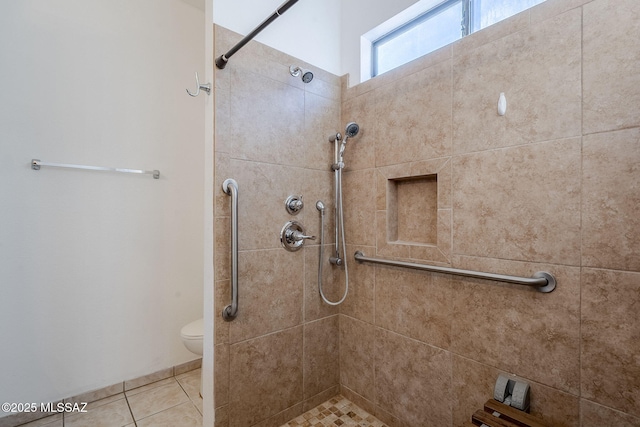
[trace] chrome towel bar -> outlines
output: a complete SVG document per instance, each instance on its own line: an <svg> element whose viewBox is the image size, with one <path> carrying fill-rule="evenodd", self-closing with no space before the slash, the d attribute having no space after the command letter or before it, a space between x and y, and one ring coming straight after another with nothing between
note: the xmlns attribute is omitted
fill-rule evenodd
<svg viewBox="0 0 640 427"><path fill-rule="evenodd" d="M149 171L119 168L111 168L96 166L92 166L71 164L67 164L47 162L43 162L37 159L32 159L31 164L31 168L34 170L40 170L41 166L79 169L101 171L107 171L127 173L144 174L152 174L154 179L159 179L160 175L160 171L158 170Z"/></svg>
<svg viewBox="0 0 640 427"><path fill-rule="evenodd" d="M429 265L407 262L367 257L362 251L355 251L354 258L360 262L367 262L392 266L395 266L434 272L490 280L533 287L539 291L545 293L552 292L556 286L556 280L554 276L547 272L536 272L531 278L481 272Z"/></svg>
<svg viewBox="0 0 640 427"><path fill-rule="evenodd" d="M226 306L222 312L222 316L225 321L233 321L237 315L238 309L238 185L236 181L232 179L226 179L223 183L222 187L224 192L231 197L231 297L232 301L230 305Z"/></svg>

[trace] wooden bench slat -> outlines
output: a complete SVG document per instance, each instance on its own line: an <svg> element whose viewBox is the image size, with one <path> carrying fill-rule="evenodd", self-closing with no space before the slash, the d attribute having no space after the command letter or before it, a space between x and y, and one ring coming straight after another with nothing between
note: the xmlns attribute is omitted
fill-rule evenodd
<svg viewBox="0 0 640 427"><path fill-rule="evenodd" d="M489 413L485 412L481 410L477 410L472 417L473 423L481 423L479 425L484 424L490 427L519 427L519 426L510 422L505 419L499 418Z"/></svg>
<svg viewBox="0 0 640 427"><path fill-rule="evenodd" d="M489 413L498 412L502 414L501 417L520 427L552 427L545 423L538 418L519 410L506 405L493 399L489 399L484 406L484 410Z"/></svg>

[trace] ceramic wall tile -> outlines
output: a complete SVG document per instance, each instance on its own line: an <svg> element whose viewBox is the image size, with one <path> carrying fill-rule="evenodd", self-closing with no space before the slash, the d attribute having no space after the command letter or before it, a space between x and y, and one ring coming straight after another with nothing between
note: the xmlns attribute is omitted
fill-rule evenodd
<svg viewBox="0 0 640 427"><path fill-rule="evenodd" d="M287 165L296 164L298 154L297 150L282 150L282 141L302 136L304 127L305 99L305 91L274 80L254 72L232 67L231 93L228 137L215 141L218 151L230 153L233 158Z"/></svg>
<svg viewBox="0 0 640 427"><path fill-rule="evenodd" d="M584 268L582 274L582 314L581 397L627 413L640 418L640 365L637 358L640 353L640 315L637 308L640 304L640 273L590 269Z"/></svg>
<svg viewBox="0 0 640 427"><path fill-rule="evenodd" d="M375 170L371 169L349 172L343 175L343 202L344 216L345 236L347 244L362 245L366 245L371 246L375 245L375 228L371 226L375 221L375 212L376 198L374 189L376 184L375 175Z"/></svg>
<svg viewBox="0 0 640 427"><path fill-rule="evenodd" d="M640 29L637 23L640 18L640 3L634 0L618 0L613 8L609 1L598 0L584 5L583 22L584 34L583 38L584 102L584 113L583 130L585 134L626 128L640 125L640 119L637 113L637 107L640 103L640 89L637 70L640 57L639 49L632 48L640 37Z"/></svg>
<svg viewBox="0 0 640 427"><path fill-rule="evenodd" d="M640 175L638 166L640 162L640 128L584 136L582 175L583 186L582 195L583 200L582 265L615 269L640 271L640 217L637 210L640 205Z"/></svg>
<svg viewBox="0 0 640 427"><path fill-rule="evenodd" d="M376 310L376 326L384 328L431 345L445 349L449 349L452 317L452 289L450 276L436 274L405 269L380 266L376 268L375 286L376 304L380 309Z"/></svg>
<svg viewBox="0 0 640 427"><path fill-rule="evenodd" d="M424 160L451 155L452 121L451 113L452 93L451 62L447 61L425 69L412 75L410 79L399 80L381 89L376 98L377 121L375 150L376 166L390 165L418 160Z"/></svg>
<svg viewBox="0 0 640 427"><path fill-rule="evenodd" d="M370 401L373 401L375 392L374 385L374 347L375 335L373 325L352 318L345 315L340 315L340 384L352 390Z"/></svg>
<svg viewBox="0 0 640 427"><path fill-rule="evenodd" d="M303 328L301 326L232 345L230 351L230 374L233 379L230 383L229 427L247 427L252 426L292 406L302 402L303 398Z"/></svg>
<svg viewBox="0 0 640 427"><path fill-rule="evenodd" d="M522 146L453 157L453 252L459 254L541 262L549 262L572 265L580 265L580 203L581 195L580 168L581 142L579 138Z"/></svg>
<svg viewBox="0 0 640 427"><path fill-rule="evenodd" d="M581 427L600 427L608 425L619 427L636 427L640 426L640 418L635 417L597 404L583 399L581 402Z"/></svg>
<svg viewBox="0 0 640 427"><path fill-rule="evenodd" d="M292 135L286 139L282 143L293 144L286 149L297 153L297 164L305 167L330 172L330 166L333 162L333 144L329 142L329 137L337 132L340 128L340 104L339 100L328 99L324 97L306 92L305 97L304 133L300 135Z"/></svg>
<svg viewBox="0 0 640 427"><path fill-rule="evenodd" d="M288 252L283 249L274 250L239 252L239 276L238 280L242 287L238 315L229 325L230 342L234 343L302 324L302 308L304 279L303 274L304 259L303 252ZM301 268L287 268L288 265L297 265Z"/></svg>
<svg viewBox="0 0 640 427"><path fill-rule="evenodd" d="M451 356L449 352L410 339L394 333L378 328L376 332L375 358L376 392L376 404L382 409L403 420L408 427L423 427L451 425Z"/></svg>
<svg viewBox="0 0 640 427"><path fill-rule="evenodd" d="M326 390L335 387L339 384L339 377L340 373L339 364L339 317L335 315L333 316L305 324L304 329L304 396L305 400L317 395Z"/></svg>

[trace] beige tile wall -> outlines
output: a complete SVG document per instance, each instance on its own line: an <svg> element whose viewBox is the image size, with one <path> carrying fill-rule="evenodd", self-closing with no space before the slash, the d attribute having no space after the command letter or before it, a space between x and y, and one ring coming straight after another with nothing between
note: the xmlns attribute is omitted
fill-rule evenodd
<svg viewBox="0 0 640 427"><path fill-rule="evenodd" d="M459 426L491 396L498 373L514 374L530 382L532 389L531 412L556 426L640 426L640 165L640 25L640 3L636 0L548 0L542 4L393 71L349 89L343 80L341 122L357 121L362 133L351 141L346 154L345 187L349 254L359 249L370 255L443 263L459 268L526 276L544 269L556 275L559 285L553 293L543 294L516 286L370 265L355 265L351 270L352 292L340 309L340 385L345 395L392 426ZM394 200L388 200L387 179L412 176L438 169L438 250L389 243L388 227ZM505 92L508 105L506 116L496 114L499 92Z"/></svg>
<svg viewBox="0 0 640 427"><path fill-rule="evenodd" d="M329 168L333 153L328 137L339 130L341 87L340 79L256 42L251 42L235 55L225 70L216 70L215 81L216 120L215 125L215 309L218 314L230 301L230 198L220 190L225 178L235 178L239 187L239 315L232 323L216 318L215 345L215 385L216 427L279 426L337 394L339 390L339 326L338 309L321 303L317 290L318 242L307 241L303 250L293 253L283 250L279 240L280 230L288 220L297 220L306 226L308 234L320 235L320 218L314 204L323 199L327 210L326 241L332 242L332 175ZM240 40L241 36L219 27L215 27L215 52L224 52ZM291 194L304 196L305 207L296 217L286 213L284 201ZM308 85L289 74L289 65L298 65L312 70L316 78ZM336 298L341 290L334 280L332 268L327 266L324 272L325 289L329 297Z"/></svg>

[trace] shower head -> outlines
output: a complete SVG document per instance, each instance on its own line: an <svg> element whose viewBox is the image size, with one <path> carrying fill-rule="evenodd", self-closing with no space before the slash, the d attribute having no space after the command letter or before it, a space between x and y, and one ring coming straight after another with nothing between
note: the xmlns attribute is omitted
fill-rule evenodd
<svg viewBox="0 0 640 427"><path fill-rule="evenodd" d="M292 66L294 65L290 66L290 74L294 77L296 77L301 76L302 80L304 83L308 83L312 81L314 76L312 72L310 71L304 70L297 66Z"/></svg>
<svg viewBox="0 0 640 427"><path fill-rule="evenodd" d="M353 122L349 122L346 126L344 139L342 141L341 146L339 152L339 156L342 157L346 147L346 143L348 139L357 135L359 131L359 126L357 123Z"/></svg>
<svg viewBox="0 0 640 427"><path fill-rule="evenodd" d="M312 72L308 71L305 71L302 76L302 80L304 83L308 83L312 81L314 76Z"/></svg>
<svg viewBox="0 0 640 427"><path fill-rule="evenodd" d="M353 137L357 135L359 131L359 126L356 122L351 122L346 125L345 134L347 138Z"/></svg>

